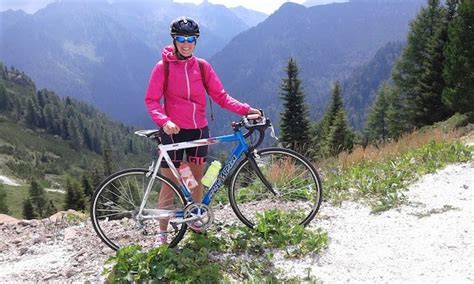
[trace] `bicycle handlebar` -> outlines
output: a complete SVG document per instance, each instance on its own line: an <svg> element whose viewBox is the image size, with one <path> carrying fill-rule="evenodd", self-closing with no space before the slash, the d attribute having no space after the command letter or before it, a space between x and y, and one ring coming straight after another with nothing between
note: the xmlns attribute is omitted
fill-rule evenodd
<svg viewBox="0 0 474 284"><path fill-rule="evenodd" d="M261 115L256 114L252 114L248 115L242 117L241 121L239 123L233 122L232 127L237 130L243 127L249 131L244 134L244 138L249 138L256 130L259 133L259 137L256 143L251 145L251 147L255 148L259 146L263 141L265 136L265 130L272 126L270 119L265 116L263 110L260 109Z"/></svg>

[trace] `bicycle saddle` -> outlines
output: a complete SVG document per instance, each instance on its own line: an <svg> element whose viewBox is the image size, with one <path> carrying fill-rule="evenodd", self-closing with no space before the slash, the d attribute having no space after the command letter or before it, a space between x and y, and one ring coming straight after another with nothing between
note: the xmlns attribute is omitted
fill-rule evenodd
<svg viewBox="0 0 474 284"><path fill-rule="evenodd" d="M162 130L160 129L151 129L149 130L139 130L134 132L134 134L145 137L153 139L158 138Z"/></svg>

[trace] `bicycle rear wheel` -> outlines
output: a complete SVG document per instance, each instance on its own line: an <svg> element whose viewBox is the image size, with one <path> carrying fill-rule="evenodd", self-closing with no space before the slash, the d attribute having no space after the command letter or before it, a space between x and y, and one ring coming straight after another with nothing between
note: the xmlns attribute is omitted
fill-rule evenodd
<svg viewBox="0 0 474 284"><path fill-rule="evenodd" d="M251 228L255 226L257 219L257 214L267 210L274 209L280 210L291 214L295 223L290 225L294 225L298 224L306 226L315 216L318 210L322 200L322 188L321 181L315 169L307 159L298 153L289 149L279 148L268 148L258 151L259 158L256 159L257 166L262 174L277 194L272 193L264 184L251 165L250 160L246 158L240 162L231 178L229 193L230 204L238 218L245 224Z"/></svg>
<svg viewBox="0 0 474 284"><path fill-rule="evenodd" d="M178 224L172 221L181 216L186 202L183 195L172 182L160 175L157 175L147 200L142 216L137 216L148 184L151 178L147 177L148 169L128 169L113 174L100 184L93 196L91 203L91 217L93 226L98 235L110 248L117 250L121 247L134 244L138 244L145 248L151 248L164 243L173 248L183 237L187 228L186 223ZM171 191L161 190L163 184L169 185ZM160 205L157 203L160 196Z"/></svg>

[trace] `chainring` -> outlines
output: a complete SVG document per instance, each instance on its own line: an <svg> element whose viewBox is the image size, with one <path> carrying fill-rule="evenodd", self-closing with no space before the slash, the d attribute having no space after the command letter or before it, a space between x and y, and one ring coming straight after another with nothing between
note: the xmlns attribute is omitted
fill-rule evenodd
<svg viewBox="0 0 474 284"><path fill-rule="evenodd" d="M207 230L212 224L214 220L214 215L210 207L204 204L200 203L192 203L187 206L184 210L185 219L190 218L194 218L198 217L198 219L186 222L188 226L193 230L199 232Z"/></svg>

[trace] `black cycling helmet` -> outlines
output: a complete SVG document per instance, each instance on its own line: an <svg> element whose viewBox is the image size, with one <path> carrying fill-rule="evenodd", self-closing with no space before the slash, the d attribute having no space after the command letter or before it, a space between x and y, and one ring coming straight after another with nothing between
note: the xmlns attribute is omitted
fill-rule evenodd
<svg viewBox="0 0 474 284"><path fill-rule="evenodd" d="M199 36L200 34L199 26L197 22L190 18L186 17L182 17L175 19L171 24L170 29L170 33L172 36L175 35L192 35Z"/></svg>

